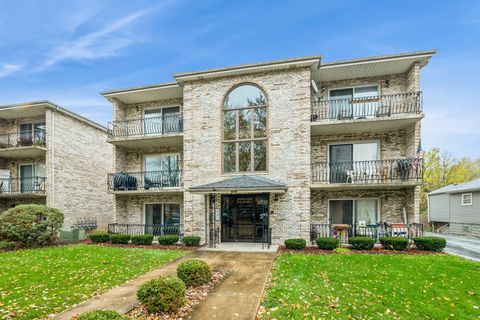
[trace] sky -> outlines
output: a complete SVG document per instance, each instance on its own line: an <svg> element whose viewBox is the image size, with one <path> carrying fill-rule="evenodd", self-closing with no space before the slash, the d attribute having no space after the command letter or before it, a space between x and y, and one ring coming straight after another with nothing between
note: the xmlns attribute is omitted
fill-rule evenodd
<svg viewBox="0 0 480 320"><path fill-rule="evenodd" d="M480 158L480 72L480 1L301 1L183 1L70 0L66 1L0 0L0 105L39 100L50 100L104 125L111 119L111 104L98 93L107 90L172 81L172 74L176 73L301 56L323 54L323 61L330 61L421 50L437 49L438 53L421 72L421 87L424 94L425 118L422 123L422 146L424 150L437 146L457 157Z"/></svg>

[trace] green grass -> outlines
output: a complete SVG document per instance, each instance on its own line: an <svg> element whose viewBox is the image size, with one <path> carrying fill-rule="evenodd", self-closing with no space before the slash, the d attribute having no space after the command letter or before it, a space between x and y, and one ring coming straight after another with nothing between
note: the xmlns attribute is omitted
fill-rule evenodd
<svg viewBox="0 0 480 320"><path fill-rule="evenodd" d="M0 253L0 319L8 319L8 315L16 319L36 319L62 311L99 293L104 292L109 288L136 277L185 254L183 251L170 251L105 247L89 245L71 245Z"/></svg>
<svg viewBox="0 0 480 320"><path fill-rule="evenodd" d="M318 255L284 254L277 257L272 276L271 286L267 292L263 305L266 309L263 319L480 319L480 264L460 258L448 255L369 255L361 254L339 255Z"/></svg>

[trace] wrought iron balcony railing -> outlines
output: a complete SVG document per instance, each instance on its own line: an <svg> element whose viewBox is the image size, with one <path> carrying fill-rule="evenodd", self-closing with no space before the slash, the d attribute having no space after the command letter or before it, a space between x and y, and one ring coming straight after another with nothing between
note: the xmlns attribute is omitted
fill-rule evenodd
<svg viewBox="0 0 480 320"><path fill-rule="evenodd" d="M16 132L0 134L0 149L19 147L33 146L46 147L46 131L43 129L36 129L32 130Z"/></svg>
<svg viewBox="0 0 480 320"><path fill-rule="evenodd" d="M162 135L183 133L183 116L179 113L157 117L153 117L109 122L108 127L108 134L109 138L139 136Z"/></svg>
<svg viewBox="0 0 480 320"><path fill-rule="evenodd" d="M121 172L109 174L107 180L108 190L117 191L151 190L171 188L179 188L181 185L181 170L170 170L168 171L157 171L135 172Z"/></svg>
<svg viewBox="0 0 480 320"><path fill-rule="evenodd" d="M355 98L339 99L319 100L314 103L312 107L311 122L322 120L345 120L388 117L400 114L420 114L422 111L422 92L410 92L408 93L401 93L367 97Z"/></svg>
<svg viewBox="0 0 480 320"><path fill-rule="evenodd" d="M419 181L422 179L423 167L422 159L416 158L409 158L407 159L377 160L365 161L339 162L321 162L312 164L312 182L317 183L354 184L381 183L390 183L402 181Z"/></svg>
<svg viewBox="0 0 480 320"><path fill-rule="evenodd" d="M40 177L36 176L34 177L12 178L0 178L0 194L30 194L28 193L44 194L46 190L46 177Z"/></svg>
<svg viewBox="0 0 480 320"><path fill-rule="evenodd" d="M368 225L363 225L355 224L351 225L344 231L337 230L334 224L311 224L310 229L310 239L313 243L318 237L336 237L340 239L341 243L345 244L348 243L348 237L360 236L369 237L377 240L381 237L387 236L394 237L402 237L410 240L416 237L423 236L424 232L423 225L414 223L412 224L390 223L378 223L380 224Z"/></svg>
<svg viewBox="0 0 480 320"><path fill-rule="evenodd" d="M108 233L121 234L136 235L147 234L151 234L155 236L170 235L180 235L180 227L179 223L171 224L121 224L116 223L112 224L108 224Z"/></svg>

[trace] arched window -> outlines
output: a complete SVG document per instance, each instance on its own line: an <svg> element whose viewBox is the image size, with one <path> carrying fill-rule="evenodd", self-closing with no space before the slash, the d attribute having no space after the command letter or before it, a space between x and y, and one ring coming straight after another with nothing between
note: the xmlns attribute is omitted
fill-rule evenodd
<svg viewBox="0 0 480 320"><path fill-rule="evenodd" d="M223 172L227 173L244 172L263 172L267 170L267 100L265 95L257 86L250 84L242 84L232 89L224 99L223 110Z"/></svg>

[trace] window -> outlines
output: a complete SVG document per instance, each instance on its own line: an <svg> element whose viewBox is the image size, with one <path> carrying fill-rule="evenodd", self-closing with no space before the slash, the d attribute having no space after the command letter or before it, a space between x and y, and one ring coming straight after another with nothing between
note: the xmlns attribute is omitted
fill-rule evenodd
<svg viewBox="0 0 480 320"><path fill-rule="evenodd" d="M354 199L352 200L329 200L329 221L333 224L345 224L376 225L378 222L378 207L379 199Z"/></svg>
<svg viewBox="0 0 480 320"><path fill-rule="evenodd" d="M255 85L248 84L244 84L234 88L225 98L223 108L223 172L227 173L244 172L261 172L267 170L267 102L265 94Z"/></svg>
<svg viewBox="0 0 480 320"><path fill-rule="evenodd" d="M163 134L170 133L177 133L182 131L182 124L180 116L180 108L177 106L173 107L165 107L152 109L148 109L144 111L144 131L145 135Z"/></svg>
<svg viewBox="0 0 480 320"><path fill-rule="evenodd" d="M44 142L45 138L45 122L36 122L34 123L21 123L19 126L19 143L22 145L30 145L34 143L40 142Z"/></svg>
<svg viewBox="0 0 480 320"><path fill-rule="evenodd" d="M462 206L468 206L473 204L473 200L472 193L465 193L463 194L462 195Z"/></svg>
<svg viewBox="0 0 480 320"><path fill-rule="evenodd" d="M379 96L378 85L369 85L371 86L366 86L337 89L333 89L329 91L330 100L329 107L329 118L345 119L370 117L375 115L379 105L378 101L375 99L366 99L370 97L375 98Z"/></svg>
<svg viewBox="0 0 480 320"><path fill-rule="evenodd" d="M179 154L170 154L168 155L148 155L144 157L145 185L151 188L179 187L180 179L180 158Z"/></svg>

